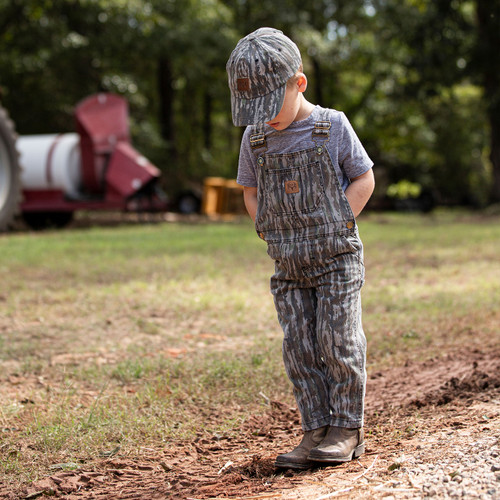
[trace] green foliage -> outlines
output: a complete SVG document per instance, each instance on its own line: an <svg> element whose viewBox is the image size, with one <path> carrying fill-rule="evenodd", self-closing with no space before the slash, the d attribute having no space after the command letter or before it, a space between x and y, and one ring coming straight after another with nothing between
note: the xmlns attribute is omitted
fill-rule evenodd
<svg viewBox="0 0 500 500"><path fill-rule="evenodd" d="M348 2L317 0L306 2L295 0L264 1L194 0L7 0L0 1L0 85L4 101L21 134L73 131L73 105L93 92L108 91L123 95L130 101L132 133L136 147L164 171L164 187L172 193L194 183L199 186L206 175L236 176L241 130L232 126L225 63L238 38L259 27L267 24L285 30L301 47L309 86L306 96L310 101L345 111L377 167L379 178L388 185L407 179L438 195L439 202L487 204L490 186L500 170L498 149L500 129L498 47L500 2L480 0L455 1L445 0L355 0Z"/></svg>
<svg viewBox="0 0 500 500"><path fill-rule="evenodd" d="M387 194L389 197L399 199L417 198L421 195L422 188L419 184L411 182L407 180L402 180L395 184L390 185L387 190Z"/></svg>

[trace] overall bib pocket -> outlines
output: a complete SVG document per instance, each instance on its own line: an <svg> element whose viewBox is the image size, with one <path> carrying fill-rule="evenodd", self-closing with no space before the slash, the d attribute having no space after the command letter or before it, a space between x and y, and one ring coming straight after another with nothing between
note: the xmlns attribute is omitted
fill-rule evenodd
<svg viewBox="0 0 500 500"><path fill-rule="evenodd" d="M313 212L319 208L325 191L324 182L321 164L317 161L312 162L304 165L285 166L280 168L267 168L265 172L266 178L266 199L267 209L275 215L281 217L289 215L302 214Z"/></svg>

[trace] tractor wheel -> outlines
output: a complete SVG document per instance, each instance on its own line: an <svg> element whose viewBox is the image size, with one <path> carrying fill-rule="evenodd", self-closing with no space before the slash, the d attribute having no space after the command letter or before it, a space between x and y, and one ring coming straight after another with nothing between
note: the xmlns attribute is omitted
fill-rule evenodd
<svg viewBox="0 0 500 500"><path fill-rule="evenodd" d="M18 160L18 153L15 148L16 136L13 123L9 118L5 110L0 106L0 231L5 231L11 226L15 216L18 212L21 198L20 168Z"/></svg>

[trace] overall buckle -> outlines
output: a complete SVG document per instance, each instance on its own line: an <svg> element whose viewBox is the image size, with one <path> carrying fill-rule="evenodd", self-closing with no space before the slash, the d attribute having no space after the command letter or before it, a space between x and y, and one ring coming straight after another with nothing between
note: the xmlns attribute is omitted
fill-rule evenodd
<svg viewBox="0 0 500 500"><path fill-rule="evenodd" d="M254 134L250 136L250 145L252 150L258 149L266 146L266 140L265 135L264 133L260 133L258 134Z"/></svg>

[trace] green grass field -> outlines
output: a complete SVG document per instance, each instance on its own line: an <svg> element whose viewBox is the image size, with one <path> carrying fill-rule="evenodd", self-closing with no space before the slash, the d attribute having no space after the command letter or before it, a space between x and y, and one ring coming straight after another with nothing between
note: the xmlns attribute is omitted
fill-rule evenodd
<svg viewBox="0 0 500 500"><path fill-rule="evenodd" d="M90 228L41 233L19 233L0 235L0 482L31 481L55 467L73 468L118 453L130 456L140 455L143 447L160 448L169 442L190 438L196 433L233 432L245 417L264 408L266 398L293 402L281 362L281 335L267 283L274 267L248 219L231 223L167 223ZM414 214L369 214L360 219L360 232L365 245L366 283L363 293L364 322L368 343L368 370L373 370L410 359L423 359L465 346L484 349L498 343L500 288L500 218L460 212L438 212L427 217Z"/></svg>

